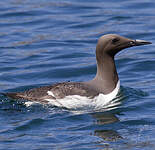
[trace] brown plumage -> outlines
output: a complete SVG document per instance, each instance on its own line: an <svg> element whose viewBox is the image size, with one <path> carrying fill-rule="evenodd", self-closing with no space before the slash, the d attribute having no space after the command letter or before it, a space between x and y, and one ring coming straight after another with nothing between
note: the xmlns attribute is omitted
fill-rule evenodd
<svg viewBox="0 0 155 150"><path fill-rule="evenodd" d="M89 88L85 85L87 84L80 83L64 82L65 83L60 83L54 84L50 86L46 86L32 89L22 92L13 93L9 93L3 94L11 98L16 99L26 99L32 101L38 101L44 103L48 102L43 99L59 99L63 98L68 95L76 95L85 96L91 98L99 94L97 91L89 87ZM48 91L52 91L52 93L54 94L54 98L53 96L47 94Z"/></svg>
<svg viewBox="0 0 155 150"><path fill-rule="evenodd" d="M96 96L100 93L107 94L113 91L116 86L119 79L115 65L114 56L120 51L124 49L129 47L143 45L150 44L152 43L142 40L134 40L130 39L114 34L109 34L101 37L98 41L96 48L97 71L96 76L92 80L84 82L69 82L54 84L54 85L37 88L32 89L24 92L10 93L5 93L5 95L11 98L16 99L24 99L32 101L38 101L44 103L48 102L44 99L51 99L55 100L64 98L65 96L72 95L77 95L84 96L92 98ZM47 93L50 91L53 95Z"/></svg>

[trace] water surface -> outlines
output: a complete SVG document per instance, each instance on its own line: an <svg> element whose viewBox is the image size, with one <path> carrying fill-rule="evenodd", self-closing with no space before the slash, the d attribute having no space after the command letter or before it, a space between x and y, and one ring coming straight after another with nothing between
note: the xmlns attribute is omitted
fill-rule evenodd
<svg viewBox="0 0 155 150"><path fill-rule="evenodd" d="M155 51L154 47L155 39L155 2L152 0L117 0L117 2L113 0L98 0L94 1L88 0L83 1L71 0L47 1L40 0L32 1L28 0L24 1L16 0L6 0L0 2L0 92L23 91L32 88L64 81L84 81L89 80L95 76L96 70L95 48L98 39L102 34L114 33L135 39L144 39L152 42L152 45L131 48L121 52L116 57L116 64L122 87L121 90L123 96L121 100L121 105L105 112L86 112L72 111L47 105L37 104L26 106L24 102L14 101L0 95L0 149L4 150L24 150L31 149L35 150L56 149L89 149L134 149L138 150L145 149L155 149L155 121L154 117L155 113L155 71L154 67L155 61Z"/></svg>

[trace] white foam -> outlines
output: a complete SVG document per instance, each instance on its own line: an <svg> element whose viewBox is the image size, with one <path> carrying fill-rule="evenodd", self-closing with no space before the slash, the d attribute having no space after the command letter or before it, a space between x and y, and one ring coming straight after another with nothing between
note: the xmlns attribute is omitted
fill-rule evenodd
<svg viewBox="0 0 155 150"><path fill-rule="evenodd" d="M96 109L100 109L107 106L107 105L111 105L113 103L111 103L114 98L116 98L117 95L120 89L120 82L119 80L115 88L111 93L107 94L103 94L101 93L97 96L92 99L89 98L84 96L76 95L71 95L64 97L66 98L60 99L44 99L50 103L48 104L51 104L55 106L68 108L69 109L73 109L87 107L94 107ZM53 93L54 92L48 91L47 93L52 96L55 97Z"/></svg>
<svg viewBox="0 0 155 150"><path fill-rule="evenodd" d="M25 105L28 107L36 103L37 102L28 101L24 103L26 104Z"/></svg>

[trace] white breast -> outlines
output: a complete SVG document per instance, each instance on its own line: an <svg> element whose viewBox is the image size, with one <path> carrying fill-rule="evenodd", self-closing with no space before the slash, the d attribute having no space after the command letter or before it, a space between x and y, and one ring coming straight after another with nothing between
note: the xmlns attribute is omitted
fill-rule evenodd
<svg viewBox="0 0 155 150"><path fill-rule="evenodd" d="M101 93L97 96L92 99L89 98L84 96L74 95L66 96L65 98L61 99L44 99L50 104L55 106L62 107L69 109L87 108L91 107L92 109L92 107L96 109L99 109L107 107L110 105L112 105L113 101L111 100L115 99L120 89L120 82L119 80L115 88L111 93L107 94L106 95ZM51 91L47 91L48 95L50 95L54 97L54 95Z"/></svg>

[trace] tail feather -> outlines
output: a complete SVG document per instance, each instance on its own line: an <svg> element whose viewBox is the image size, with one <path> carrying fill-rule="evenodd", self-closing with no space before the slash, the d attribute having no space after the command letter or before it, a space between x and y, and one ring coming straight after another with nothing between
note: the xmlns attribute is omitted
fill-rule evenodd
<svg viewBox="0 0 155 150"><path fill-rule="evenodd" d="M0 93L3 95L13 99L21 99L21 97L17 94L19 93Z"/></svg>
<svg viewBox="0 0 155 150"><path fill-rule="evenodd" d="M48 101L44 99L46 99L52 98L52 97L48 95L46 96L41 97L39 98L34 96L34 97L24 94L26 93L18 92L20 93L16 92L18 93L12 92L8 93L0 93L1 94L8 97L12 99L21 100L25 100L34 101L42 103L46 104L44 103L48 103Z"/></svg>

